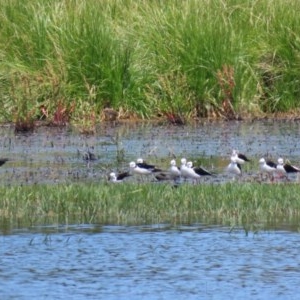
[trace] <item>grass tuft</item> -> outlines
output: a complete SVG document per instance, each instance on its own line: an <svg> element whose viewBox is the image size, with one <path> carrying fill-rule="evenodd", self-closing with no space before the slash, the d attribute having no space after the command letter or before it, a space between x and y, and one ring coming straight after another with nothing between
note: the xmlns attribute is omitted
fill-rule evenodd
<svg viewBox="0 0 300 300"><path fill-rule="evenodd" d="M293 184L286 185L278 184L248 184L198 185L194 186L183 185L175 189L168 185L158 184L129 184L74 184L53 186L49 185L38 186L6 187L0 189L0 217L4 223L9 224L13 227L46 224L97 223L106 224L129 224L133 225L166 223L175 224L187 224L207 222L217 224L223 224L231 227L242 226L248 230L258 227L263 228L271 223L275 223L279 220L286 223L300 219L299 185Z"/></svg>

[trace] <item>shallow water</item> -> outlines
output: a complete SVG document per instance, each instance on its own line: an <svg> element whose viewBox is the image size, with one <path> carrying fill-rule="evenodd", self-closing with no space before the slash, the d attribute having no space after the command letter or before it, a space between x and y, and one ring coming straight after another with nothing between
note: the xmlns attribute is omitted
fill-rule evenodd
<svg viewBox="0 0 300 300"><path fill-rule="evenodd" d="M0 299L183 299L297 299L300 281L299 243L300 236L297 232L279 231L272 231L246 235L243 230L236 229L232 231L225 227L196 224L189 226L170 227L166 225L159 225L130 227L91 225L29 228L25 230L17 230L8 235L0 236Z"/></svg>
<svg viewBox="0 0 300 300"><path fill-rule="evenodd" d="M229 122L211 123L186 126L178 126L147 124L103 124L99 126L95 135L87 136L80 134L69 128L57 128L39 127L34 133L25 135L15 135L12 127L0 127L0 148L2 157L7 157L12 160L0 168L0 179L3 184L28 184L65 182L77 180L106 180L108 174L112 171L126 171L129 167L129 162L140 157L165 169L169 167L170 159L176 157L178 164L181 157L185 157L194 161L196 165L201 165L221 176L212 180L225 180L229 178L223 177L224 169L228 164L232 149L237 149L241 152L246 154L252 159L252 163L245 167L245 174L254 175L258 173L258 161L260 157L271 158L276 161L278 157L288 158L294 164L300 164L300 153L299 140L300 126L299 122L265 121L266 122ZM83 153L88 150L95 154L97 161L88 162L83 159Z"/></svg>
<svg viewBox="0 0 300 300"><path fill-rule="evenodd" d="M214 225L202 224L171 226L160 224L145 226L111 226L98 224L28 227L21 225L15 228L2 222L0 241L0 299L180 299L297 299L300 280L300 264L298 259L300 236L298 232L299 224L278 224L268 226L269 230L256 233ZM252 160L246 172L251 176L258 172L258 159L263 156L275 159L281 156L296 164L300 162L299 133L300 127L298 122L268 122L249 123L239 122L211 123L204 125L178 127L174 126L159 126L151 124L101 125L94 136L84 136L66 128L38 128L34 133L27 135L15 135L12 127L0 127L0 148L2 157L7 157L11 160L0 168L1 185L24 184L56 183L75 181L104 181L110 171L127 170L129 161L140 157L167 168L171 158L187 157L218 173L215 180L225 181L223 172L233 147L247 154ZM88 162L83 159L83 152L89 149L96 155L97 160Z"/></svg>

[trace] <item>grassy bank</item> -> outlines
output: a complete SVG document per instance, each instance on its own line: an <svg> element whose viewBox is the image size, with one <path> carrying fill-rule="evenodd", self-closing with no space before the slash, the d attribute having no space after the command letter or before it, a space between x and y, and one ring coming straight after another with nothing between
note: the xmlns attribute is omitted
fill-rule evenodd
<svg viewBox="0 0 300 300"><path fill-rule="evenodd" d="M2 0L0 16L0 81L1 121L15 121L21 129L32 128L34 120L45 119L59 125L72 121L83 131L92 131L96 123L103 118L121 118L134 117L143 118L164 117L170 121L183 120L195 117L221 117L233 119L243 116L274 112L282 112L299 109L299 100L300 8L298 0L278 1L214 1L206 0L177 1L171 0L161 1L127 0L81 1L77 0L63 1L56 0L47 2L41 0L19 1ZM115 111L103 112L107 106Z"/></svg>
<svg viewBox="0 0 300 300"><path fill-rule="evenodd" d="M175 189L168 185L152 184L107 184L95 185L82 184L11 187L1 187L0 192L0 218L3 224L8 224L13 227L43 224L93 223L114 224L157 224L161 223L184 224L204 222L224 224L230 226L241 226L250 230L262 224L290 223L294 220L299 220L300 214L299 185L291 184L287 185L253 184L233 184L229 183L222 185L183 185Z"/></svg>

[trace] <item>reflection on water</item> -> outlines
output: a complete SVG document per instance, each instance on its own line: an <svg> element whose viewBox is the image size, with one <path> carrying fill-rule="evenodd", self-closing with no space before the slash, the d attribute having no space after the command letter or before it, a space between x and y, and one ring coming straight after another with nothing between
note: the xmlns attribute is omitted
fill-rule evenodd
<svg viewBox="0 0 300 300"><path fill-rule="evenodd" d="M298 259L300 234L282 231L263 232L246 235L244 231L237 229L231 232L227 227L209 226L198 224L191 226L170 227L161 225L142 227L96 226L81 226L50 228L31 228L26 231L16 231L12 234L0 237L0 281L0 299L163 299L241 299L294 299L297 294L300 281L300 263Z"/></svg>
<svg viewBox="0 0 300 300"><path fill-rule="evenodd" d="M205 166L208 170L213 170L218 173L224 172L224 167L229 163L229 159L232 149L238 149L248 155L253 160L246 171L258 172L258 158L263 157L270 157L276 160L280 157L287 158L294 164L300 164L299 123L291 122L259 121L261 122L225 122L180 126L159 125L139 123L115 124L100 124L96 135L88 136L79 134L69 128L52 128L44 127L38 128L33 134L25 135L15 135L13 129L9 127L0 127L0 142L1 156L11 158L10 162L0 168L0 179L3 184L13 184L52 183L76 180L93 180L98 181L106 178L111 171L128 170L128 163L141 157L164 168L168 167L171 159L175 157L179 160L181 157L185 157ZM83 160L83 155L88 149L95 154L97 160L89 163Z"/></svg>
<svg viewBox="0 0 300 300"><path fill-rule="evenodd" d="M231 229L226 227L201 225L171 227L160 225L132 227L89 225L84 226L30 227L20 224L16 230L4 222L1 227L0 244L0 299L182 299L295 299L300 281L300 263L298 259L300 238L298 222L284 232L281 221L278 230L245 234L245 230ZM222 170L228 162L228 158L233 148L246 153L253 159L249 172L256 172L259 157L288 158L295 164L300 163L299 124L295 122L257 122L253 123L226 122L184 127L127 124L123 125L101 125L95 136L84 136L63 128L38 128L36 132L27 136L15 136L11 128L0 128L0 147L2 156L12 160L0 168L1 184L22 184L68 182L74 180L101 180L111 171L127 169L129 161L142 157L146 160L167 166L170 158L183 156L201 162L210 169ZM98 160L89 163L83 160L82 153L88 149L94 152Z"/></svg>

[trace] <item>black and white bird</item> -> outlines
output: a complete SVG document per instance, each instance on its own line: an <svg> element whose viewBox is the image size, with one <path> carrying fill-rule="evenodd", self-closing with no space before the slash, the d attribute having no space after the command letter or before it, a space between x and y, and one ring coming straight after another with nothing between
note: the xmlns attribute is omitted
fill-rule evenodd
<svg viewBox="0 0 300 300"><path fill-rule="evenodd" d="M194 172L200 176L212 176L212 174L208 171L205 169L201 167L193 167L193 165L192 161L188 161L190 162L187 162L187 167L192 169Z"/></svg>
<svg viewBox="0 0 300 300"><path fill-rule="evenodd" d="M192 173L190 169L187 165L187 161L186 158L182 158L181 160L181 164L180 169L181 177L185 180L189 179L190 177L191 179L191 174L193 174L193 171Z"/></svg>
<svg viewBox="0 0 300 300"><path fill-rule="evenodd" d="M154 172L161 172L162 170L158 168L154 165L146 163L142 158L138 158L137 161L136 165L140 168L145 169L152 170Z"/></svg>
<svg viewBox="0 0 300 300"><path fill-rule="evenodd" d="M130 172L126 172L120 173L117 175L116 173L112 172L109 175L109 181L112 182L123 182L124 179L130 176L131 176Z"/></svg>
<svg viewBox="0 0 300 300"><path fill-rule="evenodd" d="M228 165L226 169L227 173L234 175L234 177L235 179L235 176L240 175L242 174L241 165L238 163L236 158L235 157L231 157L231 161L229 165Z"/></svg>
<svg viewBox="0 0 300 300"><path fill-rule="evenodd" d="M235 159L238 165L239 164L244 164L246 162L250 162L250 161L246 156L246 155L240 153L236 150L233 150L232 153L231 158Z"/></svg>
<svg viewBox="0 0 300 300"><path fill-rule="evenodd" d="M180 169L181 177L187 180L187 179L191 179L197 181L202 177L200 176L213 175L201 167L198 167L194 168L192 162L186 162L186 160L184 157L181 161L181 165Z"/></svg>
<svg viewBox="0 0 300 300"><path fill-rule="evenodd" d="M278 163L276 167L277 171L278 174L287 178L288 174L291 173L299 173L300 171L300 169L299 168L294 166L290 164L284 163L284 160L281 158L279 158L278 161Z"/></svg>
<svg viewBox="0 0 300 300"><path fill-rule="evenodd" d="M270 160L267 160L267 161L263 158L262 157L259 161L259 164L261 173L267 173L271 180L274 180L274 172L276 172L277 168L277 164Z"/></svg>
<svg viewBox="0 0 300 300"><path fill-rule="evenodd" d="M174 159L172 161L171 159L169 171L171 177L175 180L179 179L181 175L180 169L177 167L176 162Z"/></svg>
<svg viewBox="0 0 300 300"><path fill-rule="evenodd" d="M148 176L154 173L154 169L153 168L149 168L141 166L142 165L138 166L133 160L129 165L130 169L130 172L134 174L139 175L140 175L142 179L144 175Z"/></svg>

